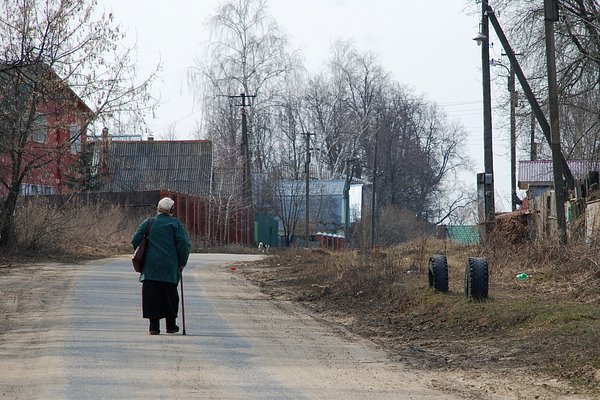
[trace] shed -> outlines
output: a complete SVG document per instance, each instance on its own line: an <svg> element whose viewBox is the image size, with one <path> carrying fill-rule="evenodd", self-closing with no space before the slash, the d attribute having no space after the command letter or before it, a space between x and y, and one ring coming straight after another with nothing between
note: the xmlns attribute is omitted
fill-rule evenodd
<svg viewBox="0 0 600 400"><path fill-rule="evenodd" d="M309 180L309 206L310 220L316 224L317 229L335 232L344 226L345 222L345 211L343 198L346 181L342 179L335 179L331 180ZM285 207L290 209L297 208L301 216L305 214L305 207L306 184L304 180L288 180L280 182L277 195L279 199L278 203L280 207ZM362 184L351 184L349 190L350 218L350 222L353 222L360 217L360 212L362 204ZM283 214L288 214L289 210L284 210Z"/></svg>
<svg viewBox="0 0 600 400"><path fill-rule="evenodd" d="M211 184L212 150L212 142L204 140L161 141L111 141L107 144L103 142L94 142L97 147L94 151L95 165L100 165L100 160L106 159L106 171L101 171L104 183L100 191L117 192L126 192L160 190L167 190L197 196L206 196L210 194Z"/></svg>
<svg viewBox="0 0 600 400"><path fill-rule="evenodd" d="M534 196L540 195L550 188L554 187L553 164L552 160L519 160L518 174L519 178L518 185L519 189L524 190L531 189ZM600 162L596 161L580 160L568 160L567 163L572 173L575 180L579 180L586 177L586 174L590 171L600 171Z"/></svg>

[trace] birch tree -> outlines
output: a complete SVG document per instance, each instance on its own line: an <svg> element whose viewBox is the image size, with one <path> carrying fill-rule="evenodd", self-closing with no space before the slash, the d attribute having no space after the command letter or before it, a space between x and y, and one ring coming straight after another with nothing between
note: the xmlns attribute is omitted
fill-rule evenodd
<svg viewBox="0 0 600 400"><path fill-rule="evenodd" d="M253 166L256 171L264 171L273 149L272 133L269 129L273 123L274 108L281 104L280 94L286 80L299 65L296 53L288 50L288 40L269 13L265 0L228 0L220 4L216 13L209 21L208 25L211 35L210 41L205 44L201 57L190 70L190 82L194 87L204 108L205 129L216 148L215 160L217 164L233 165L240 161L240 99L235 97L243 94L257 97L251 98L251 106L246 108L248 120L249 142Z"/></svg>

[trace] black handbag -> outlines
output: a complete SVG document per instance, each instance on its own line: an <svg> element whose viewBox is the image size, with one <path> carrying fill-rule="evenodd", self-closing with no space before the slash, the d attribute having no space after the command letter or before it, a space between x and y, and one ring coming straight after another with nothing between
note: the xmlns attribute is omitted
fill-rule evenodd
<svg viewBox="0 0 600 400"><path fill-rule="evenodd" d="M134 270L139 273L142 273L143 269L144 262L146 249L147 245L148 237L150 233L152 225L154 221L154 218L151 218L146 226L143 238L139 244L136 248L133 255L132 260Z"/></svg>

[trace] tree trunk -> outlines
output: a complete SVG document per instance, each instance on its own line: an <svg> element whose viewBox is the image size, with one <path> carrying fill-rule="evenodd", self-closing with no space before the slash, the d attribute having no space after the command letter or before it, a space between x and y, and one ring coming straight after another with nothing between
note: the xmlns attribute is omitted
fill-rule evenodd
<svg viewBox="0 0 600 400"><path fill-rule="evenodd" d="M14 182L10 189L7 197L0 211L0 248L5 249L12 247L15 243L16 238L15 234L14 215L19 194L20 182Z"/></svg>

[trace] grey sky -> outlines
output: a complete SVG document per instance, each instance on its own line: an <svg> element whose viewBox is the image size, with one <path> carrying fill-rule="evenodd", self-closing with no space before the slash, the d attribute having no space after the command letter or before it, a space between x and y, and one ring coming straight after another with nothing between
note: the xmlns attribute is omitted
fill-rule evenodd
<svg viewBox="0 0 600 400"><path fill-rule="evenodd" d="M379 58L380 63L396 80L443 107L450 119L459 121L468 131L467 148L476 172L483 172L481 61L480 49L472 39L477 32L479 25L478 15L467 15L464 7L475 3L462 0L437 0L426 2L406 0L305 0L301 2L286 0L268 0L269 10L283 32L289 35L292 46L302 49L306 66L311 72L319 71L328 59L330 44L337 39L353 39L359 49L373 51ZM158 137L176 123L177 138L189 138L201 114L186 83L186 72L198 54L200 44L209 39L205 21L215 13L219 0L190 1L186 0L99 0L99 6L113 12L116 20L128 31L130 40L138 43L140 73L147 73L160 61L163 66L162 78L155 86L155 92L161 96L162 104L155 119L148 121L151 133ZM498 210L508 210L510 206L510 175L508 159L508 125L505 116L494 115L494 157L496 200ZM475 173L460 175L470 189L475 190ZM497 77L503 84L493 86L493 100L503 94L497 91L506 87L502 77ZM492 58L500 58L501 50L499 44L491 49ZM504 71L491 71L494 77Z"/></svg>

